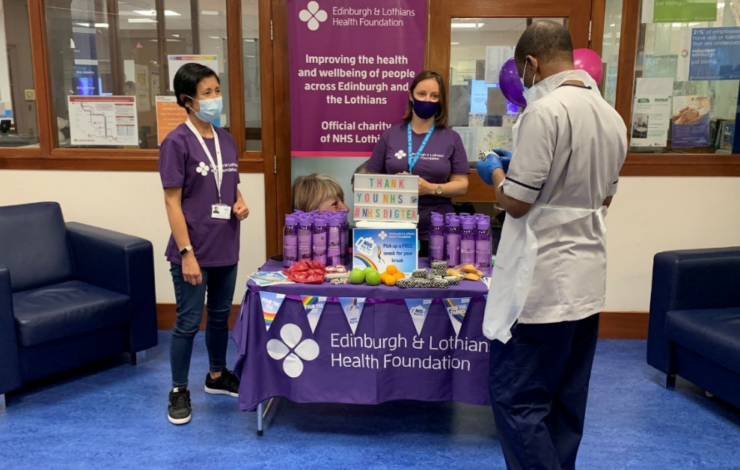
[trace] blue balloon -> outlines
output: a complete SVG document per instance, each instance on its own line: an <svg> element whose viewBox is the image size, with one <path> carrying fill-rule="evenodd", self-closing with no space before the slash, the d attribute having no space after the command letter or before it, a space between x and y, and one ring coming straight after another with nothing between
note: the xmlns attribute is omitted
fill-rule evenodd
<svg viewBox="0 0 740 470"><path fill-rule="evenodd" d="M520 107L526 107L526 101L523 95L523 88L513 57L505 62L501 69L499 76L499 86L505 98Z"/></svg>

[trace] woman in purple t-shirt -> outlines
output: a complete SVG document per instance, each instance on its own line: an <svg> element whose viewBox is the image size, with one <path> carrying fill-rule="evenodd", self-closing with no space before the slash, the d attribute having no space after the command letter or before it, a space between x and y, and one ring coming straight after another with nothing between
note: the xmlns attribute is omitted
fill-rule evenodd
<svg viewBox="0 0 740 470"><path fill-rule="evenodd" d="M430 220L432 212L444 213L455 212L450 199L467 193L469 168L466 153L459 134L447 126L448 117L444 81L440 75L431 71L421 71L414 79L411 85L406 113L402 122L386 130L382 135L365 167L366 173L395 174L409 172L419 176L419 238L421 242L420 256L427 256Z"/></svg>
<svg viewBox="0 0 740 470"><path fill-rule="evenodd" d="M168 220L172 232L166 252L174 285L177 315L171 341L170 355L172 375L172 389L169 395L168 420L174 424L185 424L192 418L188 379L194 337L198 332L207 292L207 311L206 342L210 366L205 382L205 392L238 397L239 380L226 367L226 353L229 335L228 322L235 288L239 247L239 224L248 216L249 211L238 188L239 178L236 144L229 133L211 124L221 116L222 102L219 78L213 70L199 64L192 63L181 66L174 78L174 89L178 104L188 112L188 120L169 133L160 148L159 169L164 191Z"/></svg>

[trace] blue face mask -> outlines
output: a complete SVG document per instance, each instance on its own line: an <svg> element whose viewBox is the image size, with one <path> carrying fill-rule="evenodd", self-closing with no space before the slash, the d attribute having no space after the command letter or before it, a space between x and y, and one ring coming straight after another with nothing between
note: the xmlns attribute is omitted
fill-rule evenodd
<svg viewBox="0 0 740 470"><path fill-rule="evenodd" d="M211 123L219 119L222 112L223 104L223 100L221 96L213 99L203 100L198 100L191 98L192 99L199 102L200 106L200 111L194 111L196 117L205 122Z"/></svg>
<svg viewBox="0 0 740 470"><path fill-rule="evenodd" d="M439 108L439 102L431 101L425 101L417 100L414 96L413 101L413 109L415 114L420 118L425 120L435 116Z"/></svg>

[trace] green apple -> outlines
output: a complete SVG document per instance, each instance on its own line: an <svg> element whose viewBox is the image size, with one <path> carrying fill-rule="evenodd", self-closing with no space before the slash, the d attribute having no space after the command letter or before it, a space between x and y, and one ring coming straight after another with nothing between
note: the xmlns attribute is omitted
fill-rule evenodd
<svg viewBox="0 0 740 470"><path fill-rule="evenodd" d="M356 268L350 272L349 277L349 282L353 284L362 284L365 280L365 273L362 269Z"/></svg>

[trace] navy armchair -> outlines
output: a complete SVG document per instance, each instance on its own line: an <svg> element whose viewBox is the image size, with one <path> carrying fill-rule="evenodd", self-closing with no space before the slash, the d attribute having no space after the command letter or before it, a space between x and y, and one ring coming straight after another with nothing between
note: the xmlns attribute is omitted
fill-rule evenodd
<svg viewBox="0 0 740 470"><path fill-rule="evenodd" d="M676 374L740 408L740 247L728 248L665 252L657 254L654 259L653 277L649 324L647 362L665 374L667 388L674 388Z"/></svg>
<svg viewBox="0 0 740 470"><path fill-rule="evenodd" d="M157 345L157 329L152 244L146 240L78 223L65 223L58 203L46 202L13 206L0 207L0 365L0 407L4 405L4 395L30 381L48 376L110 356L129 352L135 362L137 354Z"/></svg>

